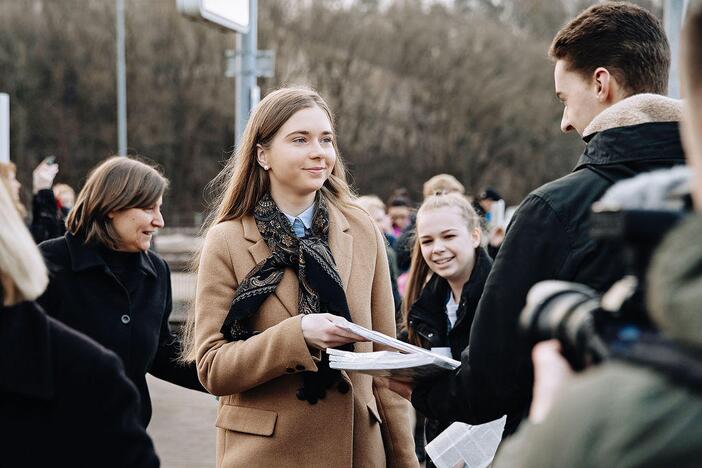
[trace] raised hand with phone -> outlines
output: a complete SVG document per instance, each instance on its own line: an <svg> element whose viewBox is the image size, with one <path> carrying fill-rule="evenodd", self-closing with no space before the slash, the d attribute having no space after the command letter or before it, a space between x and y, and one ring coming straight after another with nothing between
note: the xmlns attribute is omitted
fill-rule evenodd
<svg viewBox="0 0 702 468"><path fill-rule="evenodd" d="M36 194L41 190L46 189L51 189L55 178L60 169L56 162L56 158L54 155L50 155L39 163L33 171L33 193Z"/></svg>

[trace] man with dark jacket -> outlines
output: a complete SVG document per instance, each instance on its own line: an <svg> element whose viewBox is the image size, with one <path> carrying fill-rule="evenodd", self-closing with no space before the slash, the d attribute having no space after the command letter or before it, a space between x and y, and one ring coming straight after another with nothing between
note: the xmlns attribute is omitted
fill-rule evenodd
<svg viewBox="0 0 702 468"><path fill-rule="evenodd" d="M558 32L550 48L550 55L555 61L555 92L565 106L561 126L564 132L575 130L584 138L586 146L573 172L533 191L522 203L511 222L480 301L471 333L469 349L464 350L460 372L438 381L417 387L411 396L412 404L429 417L448 418L475 424L486 422L507 414L506 435L513 432L528 409L531 398L533 375L528 349L521 347L517 324L528 290L540 280L555 279L584 283L602 292L624 274L620 251L590 239L588 232L588 220L592 203L598 200L614 182L644 172L684 163L679 134L680 102L661 96L666 92L670 57L669 47L661 23L646 10L628 3L603 3L587 9Z"/></svg>
<svg viewBox="0 0 702 468"><path fill-rule="evenodd" d="M627 353L573 378L568 377L568 365L549 342L540 343L534 350L536 381L533 401L529 419L531 424L525 424L499 451L493 467L571 467L612 466L632 468L671 466L699 468L702 450L702 317L700 313L702 269L702 172L702 7L698 6L687 22L684 33L683 80L686 96L683 132L686 155L693 174L692 192L697 212L670 233L655 253L647 278L647 311L663 335L635 343Z"/></svg>

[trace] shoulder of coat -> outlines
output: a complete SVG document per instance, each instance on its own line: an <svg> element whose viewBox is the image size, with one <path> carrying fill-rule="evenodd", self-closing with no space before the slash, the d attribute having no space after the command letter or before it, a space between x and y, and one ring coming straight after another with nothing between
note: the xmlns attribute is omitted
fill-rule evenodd
<svg viewBox="0 0 702 468"><path fill-rule="evenodd" d="M348 205L340 208L341 213L345 216L350 226L356 233L361 232L370 236L375 236L375 223L368 213L360 207L355 205Z"/></svg>
<svg viewBox="0 0 702 468"><path fill-rule="evenodd" d="M50 261L58 265L62 265L70 261L70 256L67 243L65 237L58 237L58 238L47 240L39 244L39 249L46 261Z"/></svg>

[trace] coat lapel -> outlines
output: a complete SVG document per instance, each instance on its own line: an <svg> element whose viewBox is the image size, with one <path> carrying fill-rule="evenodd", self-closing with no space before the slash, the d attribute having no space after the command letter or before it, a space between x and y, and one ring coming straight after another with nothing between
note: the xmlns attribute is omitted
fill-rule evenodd
<svg viewBox="0 0 702 468"><path fill-rule="evenodd" d="M283 278L273 294L276 298L292 317L298 314L298 301L299 289L297 277L292 270L286 268ZM254 264L247 269L248 272L256 265L268 258L271 254L270 250L261 235L252 216L245 216L242 220L245 239L251 243L248 250L252 257Z"/></svg>
<svg viewBox="0 0 702 468"><path fill-rule="evenodd" d="M345 292L348 287L352 266L353 244L353 238L348 232L350 227L347 219L341 211L330 202L328 203L329 213L329 241L330 249L335 261L337 270L343 283Z"/></svg>

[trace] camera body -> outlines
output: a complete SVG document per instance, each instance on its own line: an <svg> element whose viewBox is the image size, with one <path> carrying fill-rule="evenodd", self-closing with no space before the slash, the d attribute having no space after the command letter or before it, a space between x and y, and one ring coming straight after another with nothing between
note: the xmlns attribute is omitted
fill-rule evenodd
<svg viewBox="0 0 702 468"><path fill-rule="evenodd" d="M603 294L583 284L553 280L539 282L532 287L527 296L527 302L520 317L520 328L531 347L539 341L558 339L564 356L575 370L581 370L606 359L618 348L625 347L656 331L645 308L646 272L654 251L667 232L675 226L691 209L689 190L678 182L688 180L675 170L678 183L670 184L670 176L667 183L675 190L665 192L665 202L654 208L624 207L617 203L599 202L593 205L590 220L590 236L594 239L614 246L621 252L626 274ZM611 187L618 191L617 186L622 184L634 185L626 181ZM675 199L677 203L669 203L670 199ZM651 177L644 175L633 179Z"/></svg>

